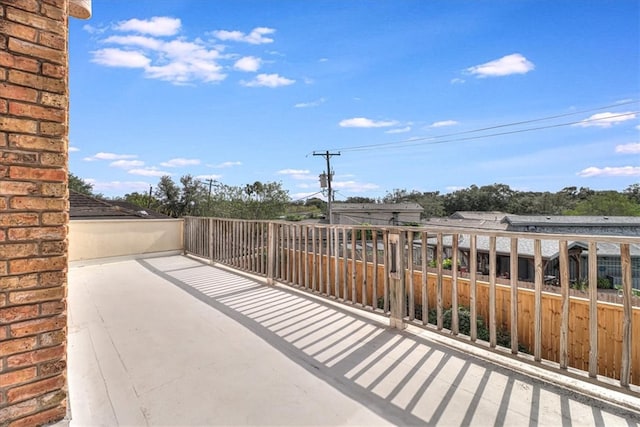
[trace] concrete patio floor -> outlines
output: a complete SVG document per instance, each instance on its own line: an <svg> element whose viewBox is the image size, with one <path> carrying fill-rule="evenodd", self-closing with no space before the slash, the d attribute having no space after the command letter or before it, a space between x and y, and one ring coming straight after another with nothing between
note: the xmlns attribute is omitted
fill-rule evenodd
<svg viewBox="0 0 640 427"><path fill-rule="evenodd" d="M589 426L640 425L640 414L504 368L444 344L429 331L398 331L387 329L385 318L320 299L282 286L270 287L236 273L206 265L185 256L168 257L71 267L69 275L69 316L68 373L72 426L217 425L510 425Z"/></svg>

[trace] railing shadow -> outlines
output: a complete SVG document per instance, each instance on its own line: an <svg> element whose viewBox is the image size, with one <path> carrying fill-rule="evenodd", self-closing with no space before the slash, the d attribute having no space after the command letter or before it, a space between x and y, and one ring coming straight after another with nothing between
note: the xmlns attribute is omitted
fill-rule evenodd
<svg viewBox="0 0 640 427"><path fill-rule="evenodd" d="M345 395L359 402L395 425L574 425L639 425L640 419L636 414L523 375L421 337L389 329L369 318L338 305L282 287L271 287L232 272L206 265L188 257L168 265L159 259L138 260L141 265L239 323L310 373L326 382Z"/></svg>

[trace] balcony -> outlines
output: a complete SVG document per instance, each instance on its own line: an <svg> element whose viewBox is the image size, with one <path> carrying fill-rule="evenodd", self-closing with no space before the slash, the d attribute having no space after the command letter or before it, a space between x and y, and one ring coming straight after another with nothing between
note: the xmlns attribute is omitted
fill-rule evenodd
<svg viewBox="0 0 640 427"><path fill-rule="evenodd" d="M640 422L637 380L638 310L630 293L632 270L623 265L623 294L619 305L595 300L597 348L579 348L588 363L595 353L596 367L575 366L577 315L584 317L580 307L586 304L587 328L592 327L593 301L569 294L568 260L560 253L560 292L544 291L543 262L536 255L533 289L498 278L495 252L490 256L487 282L470 263L468 272L443 269L446 236L459 243L456 229L364 229L334 226L309 226L290 223L187 218L184 224L184 247L189 256L158 253L152 258L81 261L72 264L69 276L69 382L72 425L219 424L319 424L328 425L363 424L520 425L626 425ZM414 253L415 232L427 243L433 235L435 267L428 267L429 245ZM461 333L465 317L447 309L464 304L471 313L468 336ZM518 318L510 346L502 348L497 339ZM621 251L621 263L627 263L627 247L634 239L616 238ZM542 312L547 297L559 303L552 309L560 323ZM485 309L488 334L486 343L480 333ZM548 340L557 340L556 355L545 347ZM475 242L483 232L463 230ZM564 306L569 308L569 321L563 322ZM561 247L571 236L559 236ZM516 313L510 304L515 293Z"/></svg>

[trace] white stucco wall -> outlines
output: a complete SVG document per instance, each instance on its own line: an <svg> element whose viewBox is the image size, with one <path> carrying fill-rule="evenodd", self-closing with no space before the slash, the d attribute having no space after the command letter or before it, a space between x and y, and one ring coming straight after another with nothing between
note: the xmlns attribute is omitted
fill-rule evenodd
<svg viewBox="0 0 640 427"><path fill-rule="evenodd" d="M76 261L115 257L141 255L170 251L183 250L183 221L179 219L145 219L143 220L74 220L69 222L69 261Z"/></svg>

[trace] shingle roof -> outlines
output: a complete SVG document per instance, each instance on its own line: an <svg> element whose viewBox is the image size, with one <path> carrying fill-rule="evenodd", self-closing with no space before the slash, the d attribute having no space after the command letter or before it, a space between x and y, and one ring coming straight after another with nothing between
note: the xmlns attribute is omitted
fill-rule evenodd
<svg viewBox="0 0 640 427"><path fill-rule="evenodd" d="M154 212L150 213L132 204L125 202L106 201L70 190L69 193L70 219L133 219L156 218L168 218L167 216Z"/></svg>
<svg viewBox="0 0 640 427"><path fill-rule="evenodd" d="M499 211L457 211L450 216L450 218L457 219L471 219L475 220L496 221L501 221L510 214Z"/></svg>

